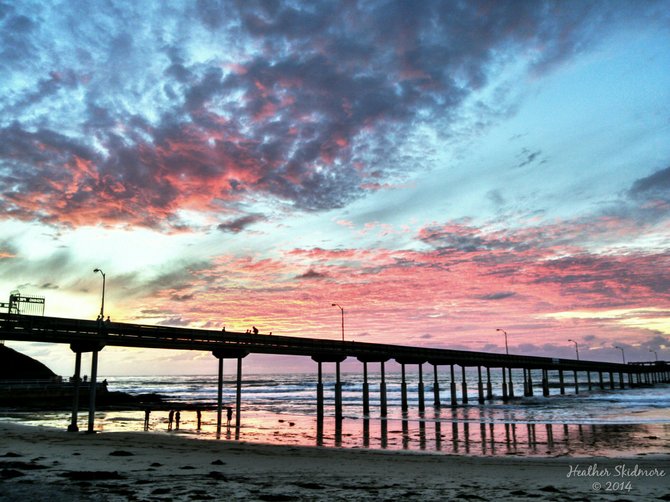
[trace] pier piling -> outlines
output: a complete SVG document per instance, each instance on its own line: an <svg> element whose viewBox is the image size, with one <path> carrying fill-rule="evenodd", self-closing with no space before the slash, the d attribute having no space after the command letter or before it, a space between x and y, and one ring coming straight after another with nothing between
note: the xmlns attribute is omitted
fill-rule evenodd
<svg viewBox="0 0 670 502"><path fill-rule="evenodd" d="M94 433L94 427L96 403L96 386L97 378L98 356L98 350L93 350L91 356L91 374L89 386L89 402L88 425L87 433Z"/></svg>
<svg viewBox="0 0 670 502"><path fill-rule="evenodd" d="M466 377L465 366L461 366L462 374L462 402L463 404L467 404L468 402L467 387Z"/></svg>
<svg viewBox="0 0 670 502"><path fill-rule="evenodd" d="M486 366L487 380L487 393L486 397L488 400L492 400L493 398L492 384L491 380L490 367Z"/></svg>
<svg viewBox="0 0 670 502"><path fill-rule="evenodd" d="M458 406L457 405L456 385L455 380L454 365L450 363L450 375L451 379L450 384L450 403L452 407Z"/></svg>
<svg viewBox="0 0 670 502"><path fill-rule="evenodd" d="M440 395L440 391L438 377L438 364L433 364L434 372L434 382L433 386L434 404L435 409L441 407Z"/></svg>
<svg viewBox="0 0 670 502"><path fill-rule="evenodd" d="M419 364L418 367L419 372L418 393L418 409L421 414L425 411L425 401L424 386L423 377L422 364Z"/></svg>
<svg viewBox="0 0 670 502"><path fill-rule="evenodd" d="M364 381L363 384L363 412L364 416L368 417L370 413L369 402L369 392L368 373L367 362L363 362Z"/></svg>
<svg viewBox="0 0 670 502"><path fill-rule="evenodd" d="M502 367L502 398L504 402L508 401L507 380L506 374L507 376L506 368Z"/></svg>
<svg viewBox="0 0 670 502"><path fill-rule="evenodd" d="M385 378L385 363L383 360L381 363L381 371L380 394L380 407L381 417L387 417L387 392Z"/></svg>
<svg viewBox="0 0 670 502"><path fill-rule="evenodd" d="M78 432L78 418L79 400L81 376L81 351L75 351L75 363L74 384L73 407L70 426L69 424L67 431L71 432Z"/></svg>
<svg viewBox="0 0 670 502"><path fill-rule="evenodd" d="M477 366L478 374L478 400L479 404L484 404L484 393L482 377L482 373L481 366Z"/></svg>

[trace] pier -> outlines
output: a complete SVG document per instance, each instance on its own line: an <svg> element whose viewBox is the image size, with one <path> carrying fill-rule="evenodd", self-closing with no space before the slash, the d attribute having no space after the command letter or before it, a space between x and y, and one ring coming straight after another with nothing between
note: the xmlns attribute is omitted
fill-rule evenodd
<svg viewBox="0 0 670 502"><path fill-rule="evenodd" d="M596 374L599 389L623 389L641 385L670 382L670 366L664 361L649 363L615 363L494 353L310 338L173 327L0 313L0 339L22 341L68 344L75 355L75 391L71 424L68 429L76 432L82 353L91 353L88 432L94 432L95 394L99 352L108 346L209 351L218 361L217 431L221 429L223 370L225 359L236 362L236 427L239 431L241 400L243 359L251 353L291 355L309 357L317 364L316 410L317 422L322 424L325 411L323 376L323 364L335 364L335 388L334 413L337 423L343 419L342 387L340 364L349 357L361 362L364 379L363 388L363 415L370 416L368 369L371 364L379 365L380 416L386 418L388 411L385 376L385 363L392 360L401 365L401 405L403 413L409 409L405 366L417 366L419 379L418 392L419 413L426 407L423 368L424 364L433 365L433 407L459 406L455 365L461 369L461 405L468 404L466 368L476 368L477 405L493 400L494 395L491 380L491 371L500 371L502 378L500 394L504 402L516 397L515 385L522 385L522 396L534 396L533 378L541 382L542 396L550 396L550 387L557 385L561 394L565 394L571 385L576 394L584 387L592 391L596 384L592 378ZM450 399L447 404L440 399L438 374L441 367L448 367ZM513 382L513 369L522 371L522 381ZM565 374L573 377L566 383Z"/></svg>

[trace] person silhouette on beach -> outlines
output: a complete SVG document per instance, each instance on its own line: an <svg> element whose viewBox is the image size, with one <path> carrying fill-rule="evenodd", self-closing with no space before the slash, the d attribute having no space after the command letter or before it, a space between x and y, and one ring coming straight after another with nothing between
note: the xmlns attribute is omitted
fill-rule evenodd
<svg viewBox="0 0 670 502"><path fill-rule="evenodd" d="M147 408L145 411L144 425L144 429L146 432L149 428L149 420L151 412L150 409Z"/></svg>
<svg viewBox="0 0 670 502"><path fill-rule="evenodd" d="M233 411L231 407L227 407L226 409L227 413L227 428L230 429L232 417L233 415Z"/></svg>
<svg viewBox="0 0 670 502"><path fill-rule="evenodd" d="M171 431L172 429L173 422L174 418L174 410L170 410L168 416L168 431Z"/></svg>
<svg viewBox="0 0 670 502"><path fill-rule="evenodd" d="M175 423L176 425L175 429L178 430L179 430L180 420L181 415L179 410L177 410L175 414Z"/></svg>
<svg viewBox="0 0 670 502"><path fill-rule="evenodd" d="M197 420L197 430L201 430L201 419L202 415L201 410L197 410L196 412Z"/></svg>

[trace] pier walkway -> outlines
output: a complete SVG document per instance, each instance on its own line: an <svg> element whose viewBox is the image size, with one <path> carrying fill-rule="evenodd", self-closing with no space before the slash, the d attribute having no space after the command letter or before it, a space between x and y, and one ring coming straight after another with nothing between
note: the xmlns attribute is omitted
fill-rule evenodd
<svg viewBox="0 0 670 502"><path fill-rule="evenodd" d="M663 361L645 364L630 364L457 350L310 338L173 327L0 313L0 339L8 340L68 344L75 354L75 383L80 381L81 353L92 352L91 382L95 387L98 353L106 346L209 351L219 360L218 400L218 427L221 423L223 359L237 359L237 381L236 424L239 428L242 373L242 359L251 353L309 356L318 364L317 405L317 418L323 420L324 410L322 363L336 363L335 418L342 420L342 385L340 375L340 363L350 356L363 363L363 413L369 415L368 363L379 363L381 371L380 392L381 417L387 416L385 363L393 359L402 366L402 411L408 410L407 388L405 376L405 365L417 365L419 373L419 412L425 408L423 365L427 363L434 367L433 406L441 406L438 372L439 366L448 366L450 378L450 406L458 405L455 372L455 365L461 368L461 404L468 404L465 367L477 367L478 404L493 399L491 369L502 371L502 400L506 401L515 397L512 369L523 370L523 396L532 396L534 391L533 377L540 381L543 395L548 397L551 378L557 376L561 395L569 384L579 394L580 387L619 388L670 381L670 365ZM93 415L95 408L95 390L90 393L89 414L89 431L93 432ZM71 430L77 430L78 393L75 393ZM565 381L565 372L573 374L569 383Z"/></svg>

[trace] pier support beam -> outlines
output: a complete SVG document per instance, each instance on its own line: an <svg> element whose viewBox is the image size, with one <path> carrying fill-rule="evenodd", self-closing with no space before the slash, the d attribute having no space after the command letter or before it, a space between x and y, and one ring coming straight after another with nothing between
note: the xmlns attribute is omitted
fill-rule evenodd
<svg viewBox="0 0 670 502"><path fill-rule="evenodd" d="M370 413L369 402L369 390L368 375L367 362L363 362L364 377L363 388L363 412L364 416L368 417Z"/></svg>
<svg viewBox="0 0 670 502"><path fill-rule="evenodd" d="M484 396L484 392L482 376L482 371L481 366L477 366L478 374L478 403L483 405L485 401Z"/></svg>
<svg viewBox="0 0 670 502"><path fill-rule="evenodd" d="M239 431L241 420L240 422L241 402L241 394L242 372L242 357L237 357L237 369L236 392L236 410L235 423L236 431Z"/></svg>
<svg viewBox="0 0 670 502"><path fill-rule="evenodd" d="M452 407L458 406L457 405L456 386L455 379L454 366L452 363L450 366L450 375L451 379L450 384L450 403Z"/></svg>
<svg viewBox="0 0 670 502"><path fill-rule="evenodd" d="M369 388L368 375L368 369L367 364L370 363L377 362L381 363L380 400L381 417L387 417L387 396L385 376L385 362L389 359L372 356L358 356L358 360L363 363L364 374L363 393L363 413L366 418L370 415Z"/></svg>
<svg viewBox="0 0 670 502"><path fill-rule="evenodd" d="M615 388L614 376L612 371L610 371L609 374L610 389L614 390Z"/></svg>
<svg viewBox="0 0 670 502"><path fill-rule="evenodd" d="M401 408L403 412L408 412L407 391L406 377L405 368L405 364L401 364Z"/></svg>
<svg viewBox="0 0 670 502"><path fill-rule="evenodd" d="M592 391L592 387L591 372L589 371L586 372L587 376L588 390L591 391Z"/></svg>
<svg viewBox="0 0 670 502"><path fill-rule="evenodd" d="M489 401L493 399L493 395L491 378L490 367L486 366L487 380L487 393L486 397Z"/></svg>
<svg viewBox="0 0 670 502"><path fill-rule="evenodd" d="M467 386L465 368L465 366L461 366L462 372L462 403L464 404L468 404Z"/></svg>
<svg viewBox="0 0 670 502"><path fill-rule="evenodd" d="M528 367L528 396L531 397L534 395L533 386L532 373L532 369Z"/></svg>
<svg viewBox="0 0 670 502"><path fill-rule="evenodd" d="M97 378L98 356L98 350L94 350L91 354L91 373L89 387L89 403L88 424L87 433L95 433L94 428L96 404L96 388Z"/></svg>
<svg viewBox="0 0 670 502"><path fill-rule="evenodd" d="M418 393L418 409L421 414L425 411L425 401L424 386L423 377L422 364L419 364L418 367L419 372Z"/></svg>
<svg viewBox="0 0 670 502"><path fill-rule="evenodd" d="M577 370L574 370L573 373L574 377L575 393L575 394L579 394L579 389L578 374Z"/></svg>
<svg viewBox="0 0 670 502"><path fill-rule="evenodd" d="M438 377L438 365L434 363L434 382L433 386L434 402L434 408L441 408L440 393Z"/></svg>
<svg viewBox="0 0 670 502"><path fill-rule="evenodd" d="M624 376L623 372L619 372L619 379L620 389L624 389Z"/></svg>
<svg viewBox="0 0 670 502"><path fill-rule="evenodd" d="M324 410L324 392L322 370L322 362L317 362L318 366L318 371L317 394L317 422L323 422Z"/></svg>
<svg viewBox="0 0 670 502"><path fill-rule="evenodd" d="M336 372L335 395L335 414L336 422L341 422L343 418L342 401L342 387L340 369L340 364L339 360L336 364Z"/></svg>
<svg viewBox="0 0 670 502"><path fill-rule="evenodd" d="M381 417L387 417L387 392L385 378L385 363L383 360L381 363L381 370L380 393L380 411Z"/></svg>
<svg viewBox="0 0 670 502"><path fill-rule="evenodd" d="M98 352L103 349L105 345L99 342L76 342L70 344L70 348L75 354L75 386L73 400L73 409L71 418L71 422L68 427L68 431L74 432L78 431L78 415L81 379L80 375L81 371L81 354L84 352L91 352L91 377L89 383L89 407L87 432L94 433L94 424L96 404L96 388L97 380Z"/></svg>
<svg viewBox="0 0 670 502"><path fill-rule="evenodd" d="M542 382L543 396L547 398L550 394L549 389L548 374L548 370L546 369L542 369Z"/></svg>
<svg viewBox="0 0 670 502"><path fill-rule="evenodd" d="M507 373L506 368L502 367L502 398L504 402L508 401L507 380L507 376L506 378Z"/></svg>
<svg viewBox="0 0 670 502"><path fill-rule="evenodd" d="M78 418L79 400L81 376L81 351L76 351L75 364L74 383L73 406L72 414L71 418L71 422L67 430L70 432L78 432Z"/></svg>
<svg viewBox="0 0 670 502"><path fill-rule="evenodd" d="M218 357L218 369L217 392L217 437L221 436L220 435L222 420L222 405L223 383L223 357Z"/></svg>
<svg viewBox="0 0 670 502"><path fill-rule="evenodd" d="M566 394L565 393L564 374L562 369L559 369L559 378L560 394L562 395Z"/></svg>
<svg viewBox="0 0 670 502"><path fill-rule="evenodd" d="M599 386L601 390L604 390L605 386L604 387L603 372L601 371L598 372L599 376Z"/></svg>
<svg viewBox="0 0 670 502"><path fill-rule="evenodd" d="M522 368L523 374L523 393L524 397L528 397L528 383L527 370L524 368Z"/></svg>
<svg viewBox="0 0 670 502"><path fill-rule="evenodd" d="M238 359L237 367L236 398L236 430L239 431L240 423L241 387L241 359L247 356L250 352L240 349L215 349L212 353L218 360L217 402L217 438L220 436L222 420L223 374L223 359Z"/></svg>
<svg viewBox="0 0 670 502"><path fill-rule="evenodd" d="M508 369L509 378L508 387L508 394L509 398L514 398L514 391L512 377L512 369L510 366Z"/></svg>

